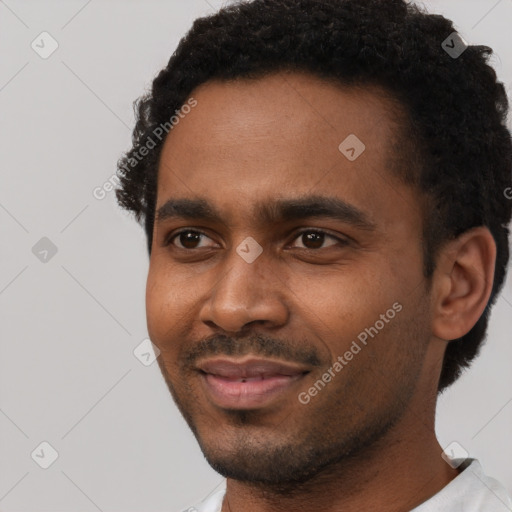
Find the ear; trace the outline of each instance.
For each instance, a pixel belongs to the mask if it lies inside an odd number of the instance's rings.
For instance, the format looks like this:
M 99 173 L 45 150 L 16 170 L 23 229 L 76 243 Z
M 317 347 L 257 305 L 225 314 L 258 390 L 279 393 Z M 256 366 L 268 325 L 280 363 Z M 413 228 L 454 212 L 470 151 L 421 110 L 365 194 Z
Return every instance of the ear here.
M 452 340 L 464 336 L 476 323 L 482 314 L 488 302 L 492 289 L 494 275 L 496 252 L 496 243 L 488 228 L 481 226 L 472 229 L 445 244 L 440 251 L 436 268 L 433 277 L 431 300 L 432 326 L 432 334 L 444 340 Z

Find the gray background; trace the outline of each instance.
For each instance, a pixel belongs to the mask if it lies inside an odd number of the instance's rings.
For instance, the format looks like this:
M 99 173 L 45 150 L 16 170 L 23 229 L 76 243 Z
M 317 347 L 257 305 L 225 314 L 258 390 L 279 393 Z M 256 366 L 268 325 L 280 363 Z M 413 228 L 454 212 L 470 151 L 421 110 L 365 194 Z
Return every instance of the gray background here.
M 0 510 L 5 512 L 82 511 L 176 511 L 197 502 L 223 480 L 205 462 L 195 441 L 173 403 L 156 364 L 146 366 L 132 354 L 134 350 L 147 336 L 144 305 L 145 279 L 148 265 L 143 230 L 116 206 L 114 192 L 108 192 L 103 200 L 94 199 L 93 189 L 104 184 L 115 171 L 116 160 L 129 146 L 133 122 L 132 101 L 139 96 L 166 62 L 193 20 L 216 10 L 224 2 L 211 0 L 123 1 L 26 1 L 0 0 L 0 68 L 1 150 L 0 224 L 1 233 L 0 300 L 1 327 L 0 392 Z M 493 313 L 488 342 L 473 368 L 440 399 L 437 420 L 438 436 L 443 447 L 455 440 L 482 463 L 485 471 L 503 482 L 512 492 L 512 448 L 510 440 L 512 421 L 511 333 L 512 329 L 512 281 L 510 277 Z M 512 79 L 512 0 L 488 1 L 453 0 L 424 2 L 429 9 L 453 18 L 459 31 L 470 44 L 487 44 L 495 49 L 494 68 L 510 92 Z M 45 60 L 30 47 L 43 30 L 49 32 L 60 47 Z M 58 453 L 58 459 L 46 470 L 35 461 L 49 460 L 50 451 L 39 444 L 46 440 Z M 56 254 L 44 253 L 48 241 L 38 242 L 45 236 L 58 248 Z

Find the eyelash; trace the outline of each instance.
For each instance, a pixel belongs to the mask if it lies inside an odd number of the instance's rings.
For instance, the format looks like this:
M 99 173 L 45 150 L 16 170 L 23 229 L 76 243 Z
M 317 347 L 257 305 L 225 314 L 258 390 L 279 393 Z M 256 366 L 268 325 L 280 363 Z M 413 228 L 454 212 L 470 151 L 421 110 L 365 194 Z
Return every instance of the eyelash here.
M 313 233 L 326 235 L 326 238 L 331 238 L 337 241 L 339 245 L 344 246 L 348 245 L 349 241 L 345 239 L 335 236 L 324 230 L 312 228 L 305 228 L 295 233 L 293 240 L 294 241 L 298 238 L 305 233 Z M 202 235 L 208 238 L 212 238 L 205 233 L 201 231 L 194 229 L 187 228 L 177 231 L 179 232 L 174 233 L 166 238 L 163 245 L 165 247 L 173 245 L 175 249 L 186 251 L 193 251 L 198 249 L 190 249 L 174 246 L 173 241 L 176 238 L 181 234 L 190 232 L 196 234 Z M 309 249 L 311 248 L 298 248 L 300 249 L 312 251 L 317 251 L 323 248 L 315 249 Z

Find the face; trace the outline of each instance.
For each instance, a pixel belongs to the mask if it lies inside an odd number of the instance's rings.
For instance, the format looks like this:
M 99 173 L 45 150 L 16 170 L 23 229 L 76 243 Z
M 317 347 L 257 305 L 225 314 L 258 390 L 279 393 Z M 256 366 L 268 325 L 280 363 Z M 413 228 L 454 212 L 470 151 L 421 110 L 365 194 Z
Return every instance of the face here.
M 151 339 L 160 350 L 159 365 L 174 400 L 193 431 L 207 460 L 220 474 L 237 480 L 275 484 L 304 481 L 373 445 L 400 422 L 421 382 L 422 369 L 429 340 L 428 296 L 422 274 L 421 215 L 416 193 L 393 177 L 390 168 L 390 148 L 395 130 L 388 102 L 373 89 L 341 88 L 305 74 L 279 73 L 256 80 L 204 83 L 191 94 L 198 104 L 172 129 L 164 144 L 159 169 L 155 225 L 146 296 L 148 329 Z

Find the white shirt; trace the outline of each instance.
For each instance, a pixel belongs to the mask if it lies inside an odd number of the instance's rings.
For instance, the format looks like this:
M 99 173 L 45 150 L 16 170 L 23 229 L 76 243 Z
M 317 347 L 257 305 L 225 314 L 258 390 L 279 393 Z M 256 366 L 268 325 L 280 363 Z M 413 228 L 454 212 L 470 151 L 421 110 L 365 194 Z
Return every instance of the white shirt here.
M 460 474 L 437 493 L 425 502 L 415 508 L 410 512 L 512 512 L 512 500 L 503 485 L 496 480 L 485 475 L 480 464 L 476 459 L 468 458 L 458 467 L 462 470 Z M 216 490 L 202 502 L 182 512 L 220 512 L 226 487 L 225 479 L 220 488 Z

